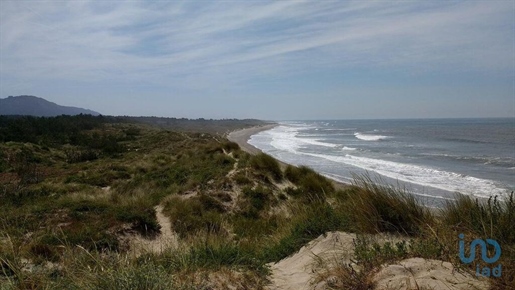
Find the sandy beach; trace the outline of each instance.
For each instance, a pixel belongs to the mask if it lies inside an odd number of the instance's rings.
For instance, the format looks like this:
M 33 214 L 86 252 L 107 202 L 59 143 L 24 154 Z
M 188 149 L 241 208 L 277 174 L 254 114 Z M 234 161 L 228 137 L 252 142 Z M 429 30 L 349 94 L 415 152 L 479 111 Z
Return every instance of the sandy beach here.
M 252 135 L 256 134 L 262 131 L 269 130 L 279 125 L 277 124 L 268 124 L 270 125 L 257 126 L 231 132 L 228 134 L 227 139 L 238 144 L 242 150 L 246 151 L 246 152 L 254 155 L 261 152 L 261 150 L 249 144 L 248 141 Z
M 257 126 L 231 132 L 227 135 L 227 139 L 238 144 L 242 150 L 250 154 L 254 155 L 262 152 L 261 150 L 248 143 L 248 141 L 252 135 L 254 135 L 262 131 L 269 130 L 279 125 L 277 124 L 268 124 L 270 125 Z M 350 185 L 329 178 L 333 183 L 336 188 L 344 188 Z M 290 165 L 280 160 L 277 160 L 283 169 Z

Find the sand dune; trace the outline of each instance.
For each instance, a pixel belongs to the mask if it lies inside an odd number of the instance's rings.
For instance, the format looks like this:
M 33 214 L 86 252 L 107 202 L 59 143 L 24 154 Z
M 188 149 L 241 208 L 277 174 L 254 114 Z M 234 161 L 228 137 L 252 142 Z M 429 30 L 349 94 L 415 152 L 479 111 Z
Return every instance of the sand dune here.
M 326 280 L 318 281 L 319 273 L 330 273 L 332 268 L 342 265 L 351 265 L 355 271 L 361 271 L 353 262 L 354 244 L 355 234 L 340 232 L 331 232 L 320 236 L 306 245 L 296 253 L 276 263 L 270 264 L 271 272 L 271 283 L 268 287 L 269 290 L 314 290 L 332 289 L 329 285 L 335 286 L 339 289 L 344 289 L 344 281 L 338 281 L 343 278 L 330 274 Z M 403 290 L 422 289 L 440 289 L 457 290 L 488 289 L 488 283 L 484 280 L 479 280 L 469 273 L 457 270 L 451 263 L 442 261 L 417 258 L 410 258 L 394 264 L 380 266 L 379 271 L 371 276 L 370 280 L 375 284 L 374 289 L 380 290 L 387 289 Z M 378 235 L 373 237 L 379 244 L 396 241 L 400 238 Z

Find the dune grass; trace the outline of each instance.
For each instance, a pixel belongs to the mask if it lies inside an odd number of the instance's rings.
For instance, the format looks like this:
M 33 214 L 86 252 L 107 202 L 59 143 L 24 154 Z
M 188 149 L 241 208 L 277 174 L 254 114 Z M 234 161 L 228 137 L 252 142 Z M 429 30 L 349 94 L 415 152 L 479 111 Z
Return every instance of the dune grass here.
M 512 192 L 505 196 L 497 196 L 489 198 L 486 202 L 478 200 L 466 195 L 457 195 L 455 201 L 447 203 L 445 208 L 441 210 L 442 224 L 447 230 L 443 230 L 441 235 L 443 239 L 451 240 L 459 234 L 464 234 L 467 242 L 477 239 L 491 239 L 495 240 L 500 244 L 502 251 L 502 255 L 497 263 L 502 265 L 503 270 L 501 278 L 492 279 L 493 289 L 515 289 L 515 194 Z M 493 257 L 493 252 L 488 255 Z
M 413 196 L 406 189 L 389 185 L 384 185 L 385 183 L 380 180 L 376 183 L 369 175 L 354 176 L 353 187 L 348 198 L 348 210 L 353 210 L 352 220 L 356 228 L 356 232 L 374 233 L 381 232 L 402 233 L 410 236 L 421 234 L 425 225 L 433 223 L 433 217 L 427 208 L 418 203 Z
M 457 257 L 458 233 L 465 233 L 468 239 L 481 238 L 494 238 L 502 244 L 503 253 L 500 261 L 504 267 L 503 278 L 491 281 L 496 289 L 507 289 L 514 280 L 514 197 L 493 198 L 484 204 L 466 196 L 460 196 L 437 214 L 420 205 L 406 189 L 387 185 L 368 176 L 356 176 L 352 185 L 337 189 L 331 181 L 307 167 L 286 166 L 283 170 L 276 159 L 264 154 L 252 156 L 240 150 L 238 145 L 216 135 L 166 131 L 137 125 L 109 123 L 81 131 L 81 136 L 119 136 L 113 139 L 123 150 L 110 153 L 106 150 L 59 142 L 49 142 L 49 146 L 18 142 L 0 143 L 0 285 L 5 289 L 217 289 L 244 285 L 250 289 L 261 289 L 267 282 L 268 264 L 293 254 L 311 240 L 329 231 L 344 231 L 357 233 L 355 259 L 365 271 L 358 274 L 348 267 L 342 267 L 338 275 L 349 281 L 348 287 L 368 287 L 370 274 L 382 263 L 397 261 L 409 257 L 440 259 L 461 265 Z M 136 237 L 152 240 L 161 232 L 154 208 L 160 204 L 179 239 L 179 246 L 161 252 L 131 256 L 129 239 Z M 387 233 L 398 235 L 404 242 L 380 244 L 366 238 L 366 234 Z M 28 174 L 19 168 L 29 168 Z
M 279 181 L 283 178 L 283 174 L 279 164 L 277 160 L 272 157 L 268 155 L 263 153 L 259 153 L 259 154 L 252 156 L 249 161 L 251 167 L 256 170 L 265 177 L 270 176 L 274 181 Z

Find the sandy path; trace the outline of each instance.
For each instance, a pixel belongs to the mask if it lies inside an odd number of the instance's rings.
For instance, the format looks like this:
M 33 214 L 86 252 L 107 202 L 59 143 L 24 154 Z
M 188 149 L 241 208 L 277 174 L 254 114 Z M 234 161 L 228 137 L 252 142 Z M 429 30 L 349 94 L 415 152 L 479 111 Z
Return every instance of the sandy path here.
M 155 207 L 156 214 L 156 218 L 158 222 L 161 227 L 160 231 L 160 235 L 153 239 L 147 239 L 140 236 L 136 236 L 131 242 L 131 248 L 134 254 L 138 256 L 145 252 L 160 253 L 167 249 L 172 248 L 176 248 L 178 245 L 178 238 L 176 234 L 172 230 L 172 225 L 168 217 L 163 214 L 163 205 L 159 205 Z
M 336 259 L 346 259 L 350 264 L 350 256 L 346 257 L 348 253 L 353 253 L 353 239 L 355 239 L 355 235 L 342 232 L 330 232 L 313 240 L 303 247 L 296 253 L 276 263 L 269 264 L 272 272 L 270 279 L 272 283 L 268 288 L 270 290 L 302 290 L 315 289 L 313 283 L 316 277 L 317 269 L 317 262 L 323 261 L 326 266 Z

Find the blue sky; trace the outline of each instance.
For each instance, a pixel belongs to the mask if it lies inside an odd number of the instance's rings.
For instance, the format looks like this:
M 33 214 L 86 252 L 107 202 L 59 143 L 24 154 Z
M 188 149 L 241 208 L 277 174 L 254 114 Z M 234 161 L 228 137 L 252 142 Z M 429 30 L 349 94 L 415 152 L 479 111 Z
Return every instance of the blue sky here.
M 515 1 L 172 1 L 15 1 L 1 0 L 0 5 L 0 98 L 24 94 L 36 95 L 57 103 L 88 108 L 110 115 L 144 115 L 199 118 L 325 119 L 386 118 L 499 117 L 515 117 Z

